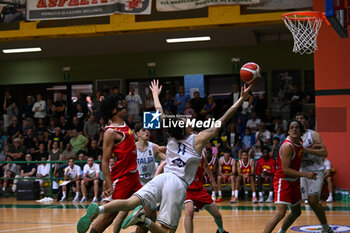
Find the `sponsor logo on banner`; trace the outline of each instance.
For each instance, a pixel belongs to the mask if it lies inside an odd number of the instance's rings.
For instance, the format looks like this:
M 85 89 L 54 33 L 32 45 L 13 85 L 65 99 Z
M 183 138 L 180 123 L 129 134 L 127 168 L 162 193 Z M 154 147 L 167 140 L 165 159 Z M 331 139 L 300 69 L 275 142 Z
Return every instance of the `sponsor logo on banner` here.
M 256 4 L 260 3 L 260 0 L 219 0 L 221 1 L 215 0 L 157 0 L 156 3 L 157 11 L 175 11 L 188 10 L 201 8 L 213 5 L 245 5 Z
M 150 14 L 151 12 L 152 0 L 27 0 L 27 20 L 45 20 L 60 19 L 79 18 L 101 16 L 106 15 L 110 15 L 115 13 L 128 14 Z
M 305 225 L 301 226 L 296 226 L 291 228 L 291 230 L 299 232 L 317 233 L 320 233 L 322 229 L 323 228 L 319 225 Z M 335 233 L 341 233 L 350 232 L 350 226 L 342 225 L 330 225 L 330 226 L 334 232 Z

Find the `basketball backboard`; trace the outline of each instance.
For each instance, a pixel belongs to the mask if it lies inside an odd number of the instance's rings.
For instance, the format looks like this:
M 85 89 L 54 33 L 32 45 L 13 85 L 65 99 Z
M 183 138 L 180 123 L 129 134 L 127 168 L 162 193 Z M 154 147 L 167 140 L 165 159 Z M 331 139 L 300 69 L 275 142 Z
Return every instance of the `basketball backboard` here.
M 347 38 L 348 36 L 348 30 L 350 9 L 350 0 L 325 0 L 325 15 L 327 19 L 333 28 L 341 38 Z

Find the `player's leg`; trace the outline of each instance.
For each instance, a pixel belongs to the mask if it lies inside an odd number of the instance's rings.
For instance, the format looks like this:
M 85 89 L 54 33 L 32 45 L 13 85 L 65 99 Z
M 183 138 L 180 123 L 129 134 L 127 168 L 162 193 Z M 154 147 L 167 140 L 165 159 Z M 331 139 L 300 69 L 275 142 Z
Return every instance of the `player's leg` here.
M 216 205 L 209 205 L 211 206 L 206 206 L 205 208 L 214 218 L 214 220 L 216 224 L 218 227 L 218 232 L 220 233 L 224 233 L 226 232 L 223 227 L 222 215 L 221 214 Z
M 257 201 L 258 201 L 256 196 L 255 181 L 255 175 L 251 175 L 250 174 L 249 179 L 251 185 L 252 193 L 252 201 L 253 203 L 257 203 Z
M 96 180 L 93 180 L 94 190 L 94 197 L 92 201 L 93 202 L 98 202 L 99 185 L 99 181 L 98 179 L 94 179 Z
M 113 233 L 118 233 L 120 232 L 122 223 L 127 216 L 129 212 L 127 211 L 120 211 L 117 215 L 114 222 Z
M 113 221 L 117 215 L 118 213 L 118 216 L 120 212 L 116 212 L 114 213 L 105 213 L 100 215 L 96 220 L 90 230 L 90 233 L 100 233 L 104 231 Z
M 79 194 L 80 188 L 80 180 L 76 180 L 75 183 L 76 188 L 75 189 L 75 196 L 73 200 L 73 202 L 75 202 L 79 201 L 79 196 L 80 192 Z
M 67 186 L 68 185 L 64 185 L 63 187 L 62 185 L 62 197 L 60 201 L 61 202 L 66 200 Z
M 224 183 L 224 178 L 220 175 L 219 174 L 217 181 L 218 179 L 218 196 L 216 200 L 216 202 L 222 202 L 222 183 Z
M 284 217 L 287 209 L 287 205 L 283 204 L 276 204 L 276 214 L 269 220 L 265 226 L 263 233 L 271 233 L 276 226 Z
M 234 201 L 235 197 L 235 178 L 234 176 L 230 176 L 228 180 L 229 183 L 231 188 L 231 198 L 230 202 L 233 201 Z
M 326 178 L 327 186 L 329 194 L 329 195 L 326 201 L 327 203 L 335 201 L 333 199 L 333 184 L 332 177 L 331 175 Z
M 82 198 L 80 202 L 82 203 L 87 201 L 86 198 L 87 194 L 87 190 L 86 185 L 87 187 L 87 182 L 83 179 L 82 181 L 81 179 L 81 184 Z
M 184 203 L 185 212 L 185 216 L 184 220 L 185 232 L 188 233 L 193 233 L 193 229 L 194 229 L 193 225 L 194 209 L 194 205 L 192 201 L 188 201 Z
M 291 211 L 287 216 L 284 221 L 282 226 L 280 230 L 280 233 L 283 233 L 287 231 L 288 229 L 301 214 L 301 210 L 300 201 L 299 203 L 292 206 L 290 206 Z
M 243 180 L 243 177 L 241 176 L 237 176 L 235 184 L 235 195 L 234 199 L 229 202 L 233 203 L 236 203 L 238 200 L 240 186 Z
M 269 195 L 267 200 L 265 201 L 268 203 L 272 203 L 273 201 L 273 176 L 269 176 L 268 181 L 269 179 L 269 186 L 270 184 L 269 189 Z
M 259 195 L 259 201 L 257 202 L 262 203 L 264 202 L 263 191 L 262 189 L 264 178 L 263 179 L 260 175 L 256 178 L 258 178 L 257 181 L 257 188 Z

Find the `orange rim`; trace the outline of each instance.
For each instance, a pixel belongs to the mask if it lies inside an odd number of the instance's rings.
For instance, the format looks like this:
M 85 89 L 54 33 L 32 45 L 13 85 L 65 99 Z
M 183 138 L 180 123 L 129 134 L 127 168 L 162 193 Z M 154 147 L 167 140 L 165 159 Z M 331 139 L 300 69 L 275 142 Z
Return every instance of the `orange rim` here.
M 312 20 L 316 19 L 325 20 L 325 18 L 324 13 L 315 11 L 304 11 L 300 12 L 293 12 L 287 13 L 282 15 L 282 18 L 287 18 L 291 20 L 301 20 L 303 21 L 308 20 Z

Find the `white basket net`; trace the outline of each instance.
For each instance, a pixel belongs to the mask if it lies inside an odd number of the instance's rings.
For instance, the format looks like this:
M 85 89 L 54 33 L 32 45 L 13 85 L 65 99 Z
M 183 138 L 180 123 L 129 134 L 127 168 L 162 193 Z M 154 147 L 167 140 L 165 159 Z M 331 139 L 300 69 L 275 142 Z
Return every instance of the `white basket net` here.
M 293 52 L 303 54 L 310 54 L 317 50 L 317 39 L 318 33 L 323 21 L 322 17 L 306 15 L 292 14 L 293 15 L 283 16 L 283 20 L 288 29 L 290 30 L 293 36 L 294 42 Z

